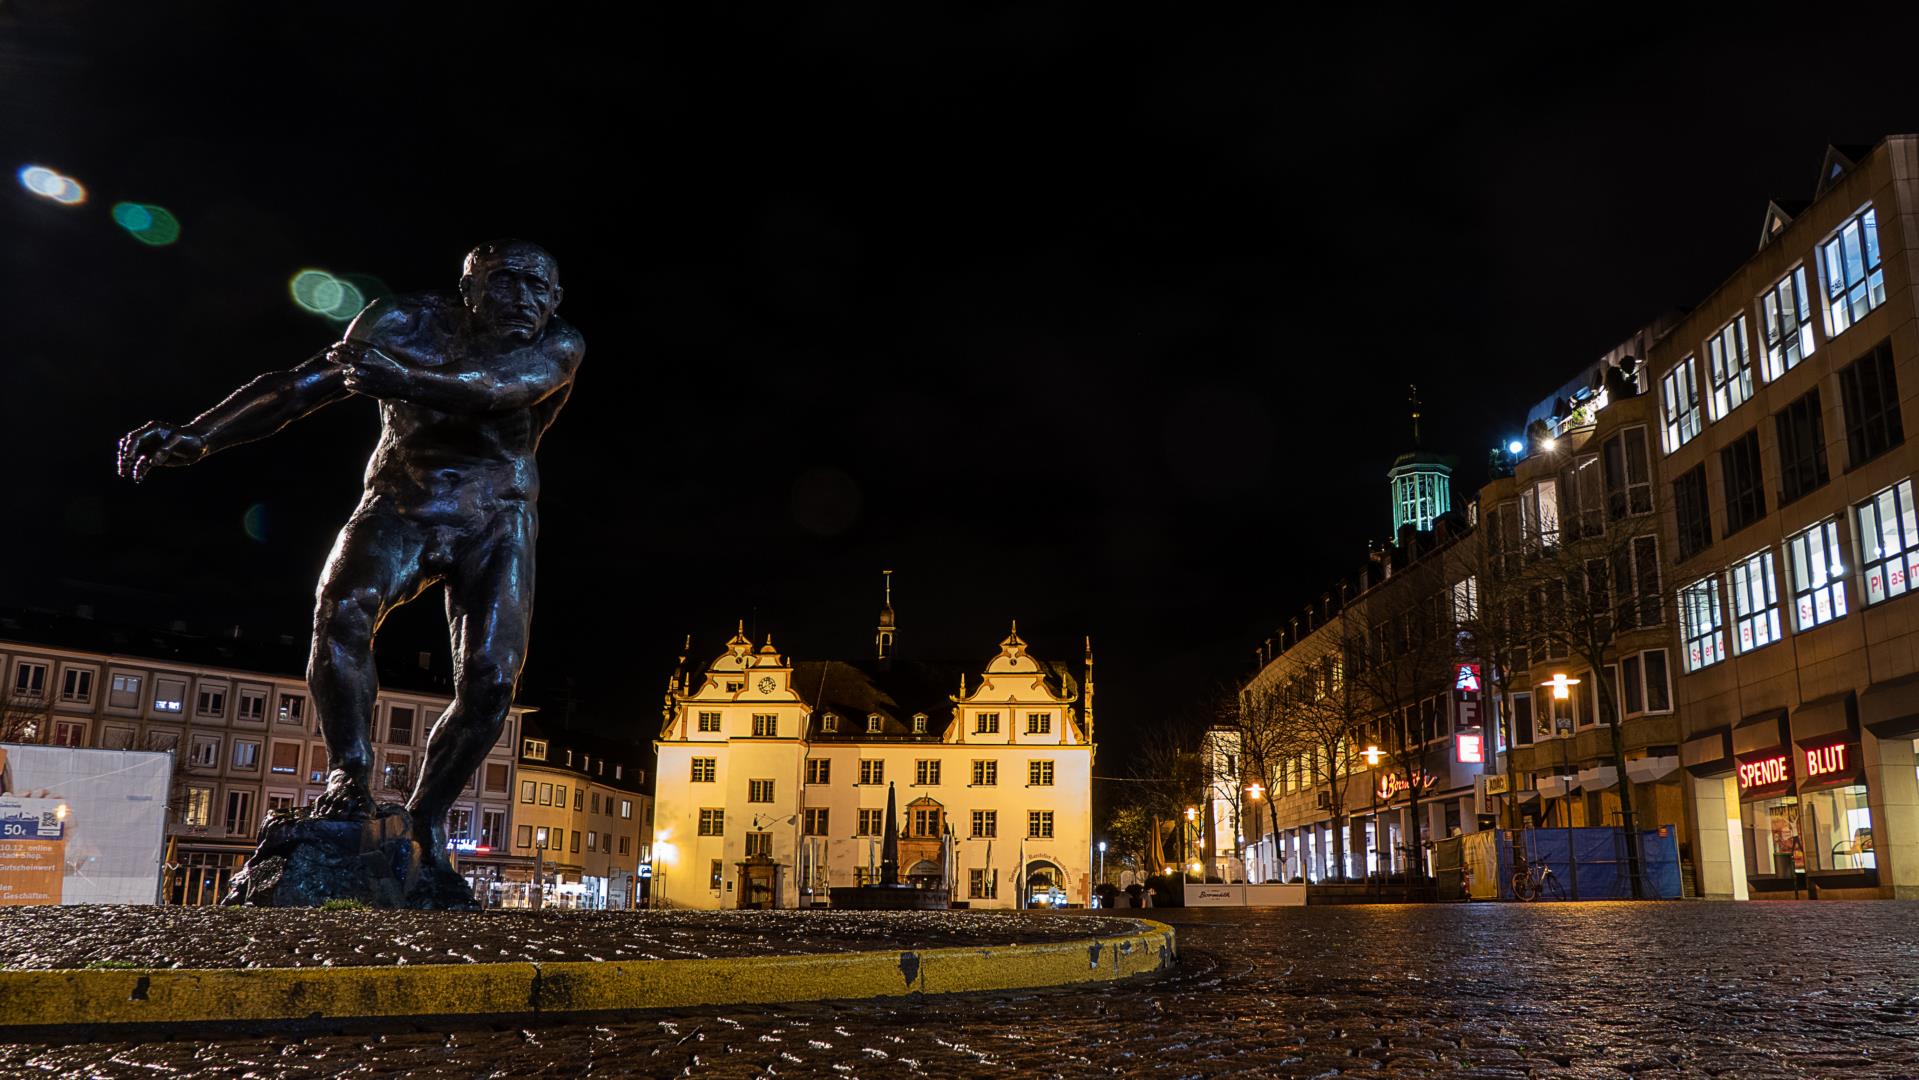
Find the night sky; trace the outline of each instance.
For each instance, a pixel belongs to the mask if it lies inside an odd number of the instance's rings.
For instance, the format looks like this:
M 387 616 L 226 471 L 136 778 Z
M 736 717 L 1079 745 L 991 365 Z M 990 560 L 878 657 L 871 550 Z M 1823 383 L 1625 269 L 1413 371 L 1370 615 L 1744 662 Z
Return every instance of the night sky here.
M 1869 24 L 1855 12 L 1653 25 L 1591 10 L 1513 24 L 1363 10 L 1344 25 L 1303 26 L 1289 5 L 1264 22 L 1204 22 L 1177 4 L 1134 19 L 1106 6 L 1026 6 L 993 14 L 913 3 L 755 16 L 734 5 L 688 5 L 701 20 L 554 21 L 553 5 L 454 8 L 435 26 L 382 5 L 114 4 L 0 1 L 0 145 L 8 172 L 41 163 L 87 184 L 87 204 L 60 207 L 10 182 L 0 194 L 0 420 L 9 452 L 0 605 L 93 609 L 103 619 L 304 636 L 320 561 L 353 504 L 377 420 L 370 402 L 342 403 L 277 437 L 132 487 L 111 474 L 117 436 L 148 418 L 187 420 L 257 372 L 300 362 L 340 330 L 293 304 L 287 282 L 301 268 L 373 275 L 395 290 L 453 287 L 466 248 L 504 234 L 542 242 L 563 264 L 564 314 L 589 341 L 577 393 L 544 444 L 540 598 L 523 697 L 647 739 L 682 634 L 710 658 L 740 618 L 798 658 L 868 654 L 882 568 L 894 569 L 903 654 L 983 662 L 1012 619 L 1041 656 L 1074 659 L 1087 633 L 1099 652 L 1101 739 L 1118 749 L 1248 667 L 1252 648 L 1390 530 L 1384 468 L 1407 445 L 1406 384 L 1421 385 L 1427 446 L 1459 455 L 1462 495 L 1530 404 L 1658 312 L 1700 299 L 1754 249 L 1767 199 L 1809 196 L 1824 147 L 1919 129 L 1908 25 Z M 122 199 L 166 206 L 183 226 L 177 244 L 149 248 L 115 226 L 108 209 Z M 382 643 L 446 650 L 436 602 L 396 615 Z

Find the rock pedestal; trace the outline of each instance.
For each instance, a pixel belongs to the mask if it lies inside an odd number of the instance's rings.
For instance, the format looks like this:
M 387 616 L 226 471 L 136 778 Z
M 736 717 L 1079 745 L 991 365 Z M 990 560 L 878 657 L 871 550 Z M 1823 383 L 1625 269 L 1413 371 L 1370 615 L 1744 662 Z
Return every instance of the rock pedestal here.
M 413 840 L 411 815 L 402 806 L 387 804 L 366 821 L 315 819 L 303 809 L 270 817 L 258 848 L 234 877 L 223 904 L 280 907 L 314 907 L 331 900 L 350 900 L 381 908 L 472 909 L 477 907 L 465 880 L 422 859 L 419 845 Z

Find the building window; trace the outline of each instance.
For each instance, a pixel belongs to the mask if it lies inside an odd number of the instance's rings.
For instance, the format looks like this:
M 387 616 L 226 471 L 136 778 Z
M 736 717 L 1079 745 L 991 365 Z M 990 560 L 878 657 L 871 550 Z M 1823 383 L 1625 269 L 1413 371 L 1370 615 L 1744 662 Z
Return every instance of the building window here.
M 1657 626 L 1663 623 L 1663 594 L 1661 589 L 1657 537 L 1649 535 L 1632 537 L 1630 544 L 1622 544 L 1614 553 L 1613 581 L 1617 594 L 1615 601 L 1619 624 L 1622 629 Z
M 598 832 L 589 830 L 586 834 L 586 848 L 588 852 L 594 852 L 598 850 Z
M 1661 385 L 1664 421 L 1665 451 L 1670 454 L 1699 434 L 1702 426 L 1699 407 L 1695 370 L 1695 358 L 1687 357 L 1665 375 Z
M 812 836 L 829 836 L 829 810 L 825 808 L 808 808 L 804 811 L 803 826 L 805 835 Z
M 1794 602 L 1795 630 L 1800 631 L 1843 617 L 1847 612 L 1843 575 L 1844 569 L 1839 547 L 1836 517 L 1813 525 L 1786 540 L 1787 562 Z
M 721 714 L 716 711 L 703 711 L 698 713 L 698 732 L 703 733 L 717 733 L 721 731 Z
M 1027 734 L 1049 734 L 1051 727 L 1051 713 L 1030 713 L 1027 718 Z
M 538 786 L 538 805 L 547 806 L 553 805 L 553 785 L 549 783 L 540 783 Z
M 1625 656 L 1622 660 L 1622 672 L 1624 711 L 1629 716 L 1645 713 L 1671 712 L 1671 694 L 1666 649 L 1655 649 Z
M 258 769 L 260 744 L 257 740 L 238 740 L 233 744 L 232 764 L 235 769 L 245 771 L 253 771 Z
M 752 803 L 772 803 L 774 799 L 774 781 L 770 779 L 750 779 L 747 802 Z
M 754 737 L 777 737 L 777 716 L 773 714 L 753 714 L 752 719 L 752 731 Z
M 968 870 L 969 880 L 969 898 L 974 899 L 996 899 L 996 875 L 988 869 L 973 868 Z
M 508 767 L 505 763 L 495 762 L 488 762 L 484 768 L 484 790 L 491 793 L 504 793 L 509 790 Z
M 1559 506 L 1557 481 L 1544 480 L 1521 492 L 1521 527 L 1525 538 L 1535 547 L 1554 547 L 1559 541 Z
M 149 730 L 146 739 L 146 748 L 151 751 L 160 752 L 177 751 L 181 735 L 176 731 Z M 324 748 L 316 748 L 316 758 L 323 767 L 325 761 Z M 323 768 L 313 782 L 322 782 L 325 776 Z
M 1752 397 L 1753 390 L 1753 375 L 1750 360 L 1747 318 L 1741 315 L 1720 329 L 1707 343 L 1711 389 L 1712 420 L 1718 421 Z
M 389 709 L 388 742 L 399 745 L 410 746 L 414 737 L 416 710 L 411 707 L 394 706 Z
M 1678 593 L 1683 635 L 1687 644 L 1687 671 L 1696 671 L 1726 658 L 1723 628 L 1723 611 L 1716 577 L 1707 577 L 1685 587 Z
M 516 829 L 516 846 L 522 848 L 531 848 L 533 840 L 532 825 L 519 825 Z
M 623 819 L 631 819 L 633 805 L 630 799 L 620 799 L 620 817 Z
M 72 668 L 68 668 L 63 671 L 62 701 L 81 704 L 90 703 L 94 673 L 89 670 Z
M 772 834 L 765 832 L 750 832 L 745 835 L 745 853 L 748 858 L 758 857 L 770 858 L 772 854 Z
M 912 809 L 910 835 L 919 838 L 937 838 L 942 834 L 941 817 L 941 810 L 936 807 L 916 807 Z
M 1885 301 L 1885 291 L 1876 226 L 1876 211 L 1869 206 L 1820 246 L 1822 273 L 1827 302 L 1828 338 L 1836 337 Z
M 879 759 L 860 759 L 860 778 L 859 783 L 863 785 L 876 785 L 884 783 L 884 761 Z
M 914 734 L 926 734 L 928 730 L 928 717 L 923 714 L 915 714 L 912 718 L 912 726 Z
M 522 780 L 521 784 L 520 801 L 530 804 L 536 801 L 538 784 L 532 780 Z
M 703 808 L 699 810 L 698 835 L 703 836 L 724 836 L 724 822 L 725 812 L 723 808 Z
M 1560 485 L 1562 504 L 1559 519 L 1571 539 L 1600 536 L 1603 532 L 1605 513 L 1600 461 L 1598 455 L 1588 455 L 1578 460 L 1565 472 Z
M 1780 377 L 1814 351 L 1805 269 L 1802 264 L 1762 295 L 1763 327 L 1766 339 L 1765 356 L 1766 377 L 1769 381 Z
M 1903 594 L 1909 587 L 1911 569 L 1919 565 L 1919 518 L 1915 517 L 1913 482 L 1908 479 L 1880 492 L 1855 508 L 1856 530 L 1866 585 L 1866 604 L 1871 605 Z
M 504 840 L 506 824 L 506 816 L 504 811 L 496 810 L 483 810 L 481 814 L 481 834 L 478 842 L 487 849 L 498 850 L 504 846 Z
M 1677 522 L 1678 558 L 1683 561 L 1711 546 L 1712 540 L 1704 464 L 1700 463 L 1681 475 L 1674 483 L 1674 505 Z
M 167 713 L 182 713 L 187 684 L 185 679 L 157 677 L 155 683 L 154 697 L 152 705 L 153 711 Z
M 532 761 L 545 761 L 548 756 L 548 744 L 546 740 L 529 738 L 522 741 L 522 756 Z
M 584 809 L 584 789 L 577 787 L 573 788 L 573 809 L 577 812 L 582 812 Z
M 110 681 L 110 689 L 109 706 L 120 708 L 134 708 L 138 705 L 142 681 L 139 675 L 115 674 Z
M 1849 467 L 1855 468 L 1903 442 L 1903 426 L 1889 340 L 1883 342 L 1839 372 L 1849 457 Z
M 271 760 L 269 768 L 271 773 L 291 775 L 298 773 L 301 751 L 300 744 L 276 742 L 272 747 Z
M 973 810 L 971 814 L 971 836 L 975 838 L 995 838 L 997 834 L 997 812 L 992 810 Z
M 884 811 L 880 809 L 863 809 L 858 810 L 858 835 L 865 836 L 876 836 L 884 833 Z
M 1753 430 L 1735 440 L 1720 452 L 1726 509 L 1725 535 L 1730 536 L 1763 517 L 1767 513 L 1757 431 Z
M 198 691 L 195 714 L 206 717 L 223 717 L 227 690 L 223 688 L 203 688 Z
M 830 783 L 830 767 L 831 763 L 830 759 L 813 758 L 806 761 L 806 784 L 825 784 Z
M 264 719 L 266 696 L 264 691 L 242 689 L 238 694 L 237 720 L 261 723 Z
M 1525 746 L 1532 745 L 1534 738 L 1532 700 L 1530 692 L 1516 692 L 1511 695 L 1513 711 L 1512 731 L 1516 745 Z
M 624 856 L 630 854 L 630 838 L 626 836 L 622 836 L 618 838 L 618 854 Z
M 997 782 L 997 760 L 974 760 L 972 764 L 972 785 L 977 786 L 995 786 Z
M 411 765 L 410 754 L 400 753 L 388 753 L 382 769 L 382 785 L 388 790 L 399 792 L 407 792 L 411 790 Z
M 876 734 L 881 733 L 883 729 L 884 719 L 882 715 L 878 714 L 871 714 L 867 717 L 866 730 L 868 734 Z
M 1028 820 L 1029 830 L 1027 834 L 1029 838 L 1051 838 L 1054 834 L 1054 811 L 1029 811 Z
M 234 790 L 229 792 L 224 822 L 226 833 L 235 836 L 249 836 L 253 831 L 254 822 L 252 816 L 253 792 L 249 790 Z
M 999 730 L 1000 715 L 996 713 L 979 713 L 976 717 L 975 734 L 997 734 Z
M 86 739 L 87 723 L 80 721 L 55 721 L 52 744 L 70 747 L 84 747 Z
M 15 663 L 14 676 L 14 693 L 22 698 L 39 699 L 45 697 L 48 667 L 46 664 L 21 661 Z
M 691 783 L 711 783 L 716 782 L 717 768 L 717 759 L 712 757 L 696 757 L 691 760 Z
M 1734 622 L 1733 647 L 1736 653 L 1743 654 L 1777 641 L 1780 636 L 1780 622 L 1773 553 L 1769 547 L 1734 564 L 1728 572 L 1728 583 Z
M 1052 786 L 1054 782 L 1054 762 L 1050 760 L 1037 760 L 1029 763 L 1029 777 L 1028 786 Z
M 709 888 L 717 893 L 722 889 L 723 869 L 723 862 L 719 859 L 712 859 L 710 867 Z
M 282 692 L 278 712 L 278 722 L 290 725 L 298 726 L 303 724 L 305 712 L 304 707 L 305 699 L 302 695 Z
M 214 790 L 210 787 L 188 786 L 182 813 L 182 823 L 188 826 L 205 828 L 209 823 Z
M 195 768 L 216 768 L 222 745 L 219 737 L 194 735 L 189 744 L 188 764 Z
M 940 784 L 941 766 L 941 761 L 936 759 L 922 759 L 915 762 L 915 784 L 921 786 L 935 786 Z
M 1787 405 L 1775 418 L 1781 465 L 1779 502 L 1783 506 L 1824 485 L 1829 480 L 1819 396 L 1816 388 Z
M 835 714 L 827 713 L 822 717 L 821 724 L 821 731 L 828 734 L 837 733 L 838 729 L 838 718 Z

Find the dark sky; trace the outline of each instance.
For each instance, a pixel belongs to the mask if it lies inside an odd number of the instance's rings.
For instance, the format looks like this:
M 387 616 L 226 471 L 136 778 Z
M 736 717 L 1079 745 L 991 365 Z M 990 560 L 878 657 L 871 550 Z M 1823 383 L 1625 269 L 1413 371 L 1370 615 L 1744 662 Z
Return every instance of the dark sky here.
M 147 418 L 187 419 L 257 372 L 298 362 L 339 331 L 293 305 L 286 283 L 302 267 L 371 274 L 399 290 L 452 287 L 465 248 L 499 234 L 539 240 L 563 263 L 567 315 L 590 343 L 577 394 L 544 445 L 539 616 L 524 694 L 549 705 L 570 690 L 593 722 L 651 737 L 664 675 L 685 632 L 705 658 L 742 617 L 799 657 L 867 653 L 882 567 L 894 569 L 904 652 L 983 661 L 1013 618 L 1042 655 L 1073 656 L 1089 632 L 1100 655 L 1102 736 L 1114 746 L 1185 708 L 1207 681 L 1242 674 L 1255 642 L 1358 561 L 1390 524 L 1383 470 L 1406 442 L 1405 385 L 1421 384 L 1427 445 L 1459 454 L 1464 492 L 1528 405 L 1659 311 L 1698 300 L 1753 250 L 1767 198 L 1809 195 L 1824 146 L 1919 129 L 1908 25 L 1891 27 L 1856 12 L 1651 24 L 1595 7 L 1514 23 L 1358 9 L 1345 24 L 1303 25 L 1293 4 L 1262 21 L 1209 21 L 1176 4 L 1125 15 L 1110 6 L 837 5 L 824 12 L 696 4 L 688 16 L 554 21 L 553 5 L 459 6 L 431 25 L 393 5 L 124 4 L 0 1 L 0 152 L 80 178 L 92 200 L 74 208 L 0 190 L 0 417 L 9 453 L 0 603 L 62 608 L 88 602 L 104 618 L 301 633 L 320 561 L 353 502 L 376 420 L 370 404 L 346 402 L 275 438 L 133 488 L 110 474 L 114 439 Z M 108 215 L 120 199 L 165 205 L 184 229 L 170 247 L 137 244 Z M 392 640 L 444 645 L 433 605 L 395 617 Z

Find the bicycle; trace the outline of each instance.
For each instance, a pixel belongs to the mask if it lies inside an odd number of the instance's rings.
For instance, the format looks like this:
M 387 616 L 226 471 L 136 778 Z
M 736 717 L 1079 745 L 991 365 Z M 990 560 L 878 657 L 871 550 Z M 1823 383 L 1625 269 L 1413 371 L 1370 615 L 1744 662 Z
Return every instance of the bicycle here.
M 1522 901 L 1535 901 L 1549 889 L 1557 898 L 1564 899 L 1564 894 L 1552 869 L 1545 862 L 1535 862 L 1527 858 L 1523 850 L 1515 846 L 1516 868 L 1512 877 L 1512 888 L 1515 899 Z

